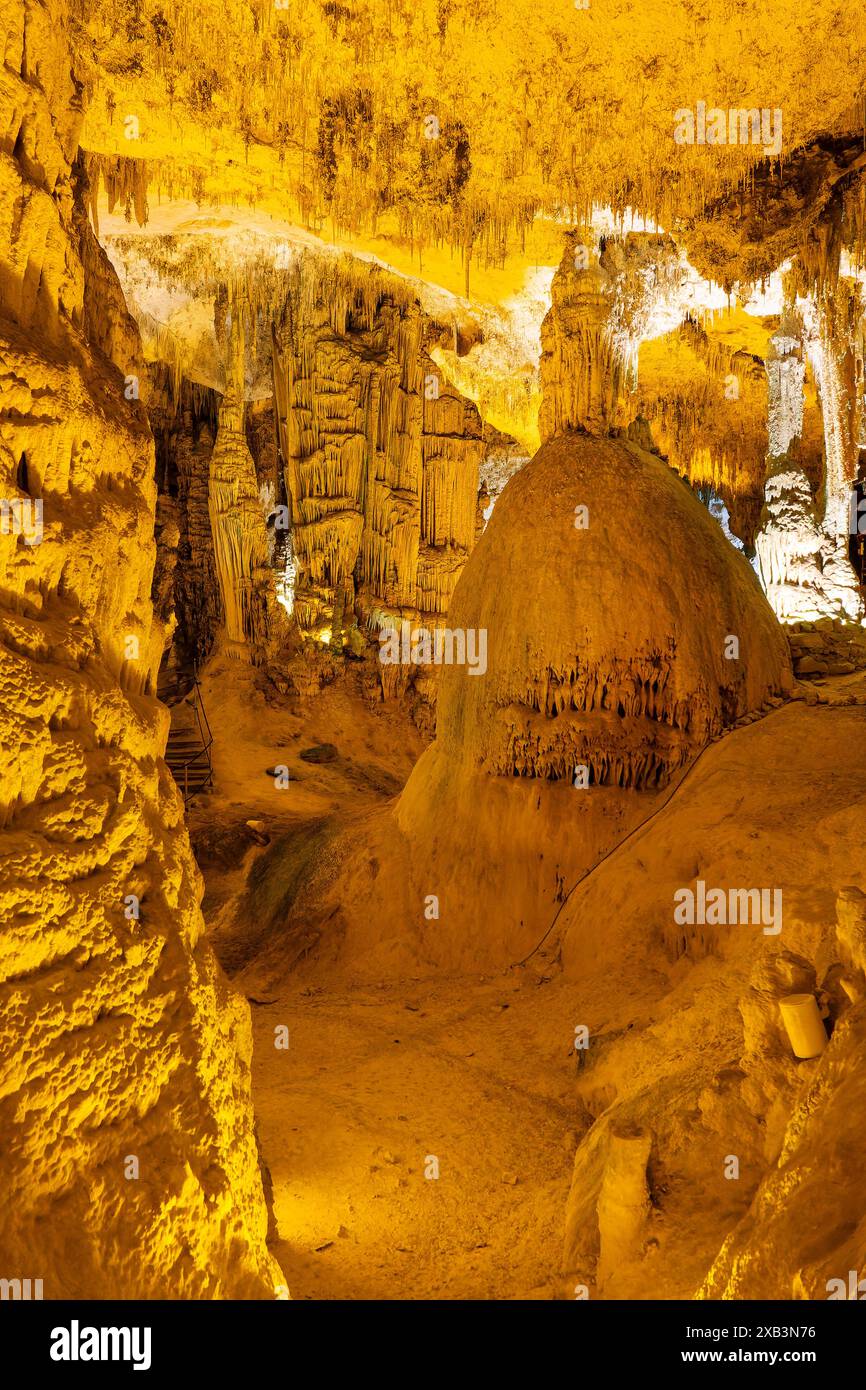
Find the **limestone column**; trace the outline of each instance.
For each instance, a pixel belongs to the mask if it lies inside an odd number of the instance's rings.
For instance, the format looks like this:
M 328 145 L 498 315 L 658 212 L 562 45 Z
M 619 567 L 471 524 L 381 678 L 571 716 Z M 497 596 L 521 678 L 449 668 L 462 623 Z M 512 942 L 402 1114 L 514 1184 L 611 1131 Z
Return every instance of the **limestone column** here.
M 608 327 L 614 303 L 615 284 L 600 264 L 583 266 L 583 249 L 574 233 L 567 238 L 566 250 L 551 286 L 551 307 L 541 327 L 542 353 L 540 371 L 542 397 L 539 415 L 539 430 L 542 443 L 567 429 L 580 429 L 595 435 L 606 435 L 621 422 L 621 405 L 627 366 L 618 353 Z
M 628 423 L 627 396 L 636 387 L 639 344 L 649 329 L 654 312 L 662 306 L 670 306 L 680 292 L 681 268 L 676 245 L 667 235 L 636 233 L 603 241 L 597 263 L 590 263 L 590 248 L 580 240 L 586 234 L 576 231 L 567 234 L 565 254 L 551 285 L 551 307 L 541 328 L 542 354 L 540 368 L 542 398 L 538 425 L 542 442 L 567 429 L 577 429 L 603 437 Z
M 208 507 L 224 621 L 223 641 L 227 653 L 256 665 L 263 662 L 275 623 L 275 579 L 269 562 L 267 527 L 259 500 L 255 466 L 244 432 L 244 341 L 240 314 L 233 304 L 226 391 L 219 412 L 217 436 L 209 467 Z
M 598 1268 L 598 1284 L 603 1288 L 613 1276 L 639 1261 L 651 1207 L 647 1179 L 647 1166 L 651 1152 L 652 1134 L 637 1129 L 625 1130 L 610 1133 L 605 1167 L 597 1205 L 600 1250 Z
M 796 460 L 796 446 L 802 434 L 805 368 L 801 324 L 792 316 L 786 316 L 770 342 L 766 366 L 768 385 L 768 437 L 767 474 L 761 528 L 756 538 L 757 569 L 770 604 L 781 621 L 815 620 L 826 612 L 826 598 L 823 592 L 820 560 L 823 538 L 815 517 L 809 480 Z
M 851 493 L 857 474 L 858 455 L 856 363 L 852 345 L 853 327 L 862 312 L 858 287 L 840 277 L 832 292 L 826 291 L 819 296 L 816 310 L 817 354 L 825 437 L 825 499 L 823 529 L 825 539 L 823 573 L 826 588 L 841 616 L 854 620 L 862 618 L 863 606 L 858 583 L 849 555 L 850 509 Z

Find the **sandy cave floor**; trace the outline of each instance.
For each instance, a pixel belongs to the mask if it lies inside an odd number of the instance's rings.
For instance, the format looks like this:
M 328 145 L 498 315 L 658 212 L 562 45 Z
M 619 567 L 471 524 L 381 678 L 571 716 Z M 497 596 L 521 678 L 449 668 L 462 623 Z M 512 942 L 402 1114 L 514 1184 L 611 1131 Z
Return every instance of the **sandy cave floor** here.
M 304 978 L 278 996 L 251 983 L 255 1104 L 260 1142 L 271 1177 L 279 1239 L 273 1247 L 295 1298 L 495 1298 L 556 1296 L 563 1218 L 575 1146 L 571 1001 L 556 987 L 540 955 L 530 966 L 498 978 L 394 980 L 376 989 L 327 973 L 327 985 Z M 398 791 L 424 745 L 407 718 L 367 704 L 342 688 L 328 687 L 299 714 L 263 704 L 247 671 L 218 658 L 202 677 L 205 705 L 214 731 L 216 792 L 198 799 L 189 812 L 191 833 L 206 881 L 204 909 L 217 953 L 230 958 L 218 923 L 222 904 L 240 890 L 257 846 L 238 852 L 236 830 L 248 820 L 264 821 L 270 836 L 381 804 Z M 300 749 L 331 742 L 341 755 L 334 763 L 313 766 L 298 759 Z M 290 789 L 278 791 L 264 770 L 282 760 L 290 769 Z M 289 1027 L 289 1050 L 274 1047 L 276 1025 Z M 439 1161 L 439 1179 L 424 1177 L 431 1156 Z
M 543 1069 L 550 1094 L 539 1093 L 539 1054 L 530 1024 L 542 986 L 515 981 L 439 981 L 369 990 L 303 989 L 253 1011 L 257 1061 L 255 1087 L 259 1134 L 274 1186 L 275 1212 L 282 1239 L 273 1248 L 296 1298 L 498 1298 L 554 1295 L 575 1139 L 569 1083 L 575 1073 L 564 1030 L 559 1060 Z M 290 1025 L 291 1048 L 281 1053 L 273 1047 L 274 1020 Z
M 267 706 L 244 670 L 217 659 L 204 676 L 204 696 L 215 735 L 216 791 L 190 808 L 190 828 L 206 881 L 205 913 L 215 948 L 251 1002 L 254 1037 L 253 1088 L 260 1144 L 273 1186 L 273 1211 L 279 1237 L 272 1246 L 295 1298 L 573 1298 L 560 1275 L 563 1222 L 578 1135 L 586 1130 L 587 1114 L 576 1097 L 576 1064 L 570 1043 L 577 1004 L 574 983 L 561 981 L 555 950 L 496 977 L 393 979 L 375 987 L 315 961 L 277 987 L 256 969 L 254 958 L 237 958 L 220 922 L 222 907 L 239 893 L 259 846 L 236 839 L 247 818 L 264 823 L 270 836 L 383 804 L 398 791 L 423 744 L 404 716 L 369 704 L 341 685 L 291 710 Z M 825 763 L 846 755 L 825 715 L 801 702 L 781 713 L 823 746 Z M 866 694 L 866 678 L 862 675 L 819 683 L 808 699 L 843 705 Z M 619 1028 L 655 1007 L 650 988 L 644 1001 L 629 998 L 610 1017 Z M 297 758 L 302 747 L 333 742 L 339 755 L 328 765 L 307 764 Z M 277 791 L 263 770 L 284 759 L 293 778 L 290 791 Z M 665 1296 L 689 1297 L 702 1266 L 689 1270 L 683 1253 L 683 1280 Z M 755 746 L 771 775 L 770 716 Z M 274 1029 L 281 1024 L 289 1028 L 289 1050 L 274 1047 Z M 424 1176 L 438 1160 L 439 1179 Z

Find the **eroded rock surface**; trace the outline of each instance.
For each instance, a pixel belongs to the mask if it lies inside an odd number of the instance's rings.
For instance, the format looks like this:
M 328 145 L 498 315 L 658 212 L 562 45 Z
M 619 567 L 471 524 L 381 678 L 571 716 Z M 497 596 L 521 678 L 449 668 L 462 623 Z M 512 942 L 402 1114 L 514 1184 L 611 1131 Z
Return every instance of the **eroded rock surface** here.
M 40 539 L 5 525 L 0 540 L 0 732 L 5 762 L 0 839 L 0 1170 L 4 1195 L 0 1220 L 3 1277 L 42 1277 L 45 1297 L 270 1297 L 281 1276 L 265 1245 L 267 1223 L 249 1096 L 250 1031 L 246 1005 L 231 993 L 202 934 L 200 878 L 191 854 L 178 793 L 162 761 L 168 714 L 153 697 L 164 634 L 151 605 L 155 495 L 153 442 L 141 401 L 124 388 L 130 377 L 142 375 L 137 335 L 114 276 L 83 215 L 79 167 L 73 168 L 81 117 L 80 88 L 70 70 L 66 11 L 9 2 L 3 6 L 3 236 L 0 284 L 0 469 L 3 499 L 44 509 Z

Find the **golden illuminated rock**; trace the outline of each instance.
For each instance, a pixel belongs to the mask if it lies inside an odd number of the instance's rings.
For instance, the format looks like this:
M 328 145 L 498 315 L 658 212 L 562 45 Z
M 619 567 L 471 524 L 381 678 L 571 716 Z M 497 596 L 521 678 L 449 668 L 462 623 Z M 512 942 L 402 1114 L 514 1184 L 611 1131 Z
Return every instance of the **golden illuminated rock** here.
M 302 263 L 293 276 L 288 309 L 275 339 L 274 370 L 279 435 L 293 522 L 293 541 L 298 567 L 294 607 L 302 628 L 330 627 L 337 592 L 343 589 L 375 629 L 390 615 L 444 617 L 460 571 L 474 543 L 479 466 L 483 450 L 478 412 L 447 381 L 423 348 L 424 320 L 413 298 L 396 281 L 364 266 Z
M 488 0 L 280 0 L 0 0 L 0 1186 L 0 1282 L 40 1278 L 47 1298 L 272 1298 L 286 1293 L 279 1261 L 296 1270 L 303 1296 L 856 1299 L 865 1283 L 861 1158 L 866 1048 L 866 868 L 863 850 L 866 533 L 866 14 L 862 6 L 783 0 L 702 10 L 687 0 Z M 199 733 L 207 766 L 201 790 L 185 774 Z
M 487 679 L 471 682 L 458 667 L 443 670 L 439 740 L 443 752 L 471 758 L 492 775 L 571 780 L 575 764 L 588 765 L 591 783 L 643 788 L 663 783 L 713 736 L 789 684 L 787 645 L 747 564 L 727 545 L 718 527 L 665 464 L 628 443 L 568 433 L 550 441 L 508 485 L 449 613 L 451 624 L 487 631 Z M 528 577 L 522 584 L 507 583 L 504 576 L 522 572 Z M 659 591 L 657 575 L 676 575 Z
M 347 926 L 342 948 L 358 966 L 384 945 L 450 964 L 513 963 L 534 946 L 556 908 L 563 882 L 573 882 L 663 800 L 662 789 L 728 727 L 791 689 L 788 645 L 752 570 L 687 487 L 666 464 L 628 442 L 568 432 L 550 441 L 509 481 L 456 587 L 442 647 L 405 627 L 402 642 L 380 654 L 402 669 L 427 661 L 439 678 L 436 739 L 416 765 L 399 799 L 348 855 L 336 882 L 314 884 L 324 903 L 302 897 L 296 909 L 301 915 L 327 917 L 333 893 Z M 437 915 L 424 927 L 421 906 L 432 893 Z M 372 852 L 382 867 L 372 883 L 365 868 Z
M 209 462 L 208 499 L 211 535 L 224 619 L 227 651 L 261 662 L 278 622 L 272 571 L 269 564 L 266 524 L 256 485 L 255 466 L 243 432 L 243 406 L 236 389 L 229 387 L 221 402 L 217 437 Z

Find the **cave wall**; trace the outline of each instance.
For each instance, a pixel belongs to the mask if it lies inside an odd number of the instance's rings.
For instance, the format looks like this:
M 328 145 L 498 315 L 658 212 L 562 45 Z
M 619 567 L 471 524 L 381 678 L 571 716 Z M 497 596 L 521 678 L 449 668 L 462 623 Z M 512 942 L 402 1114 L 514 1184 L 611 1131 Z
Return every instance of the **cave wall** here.
M 247 1008 L 230 991 L 202 934 L 201 881 L 190 850 L 180 797 L 162 761 L 169 716 L 153 695 L 165 634 L 151 603 L 156 495 L 153 441 L 140 395 L 130 391 L 130 379 L 144 380 L 136 331 L 115 278 L 87 223 L 77 150 L 82 86 L 71 68 L 68 5 L 2 0 L 0 273 L 0 490 L 7 505 L 0 543 L 0 733 L 5 756 L 0 802 L 0 1174 L 4 1193 L 0 1227 L 3 1277 L 42 1277 L 46 1297 L 270 1297 L 281 1276 L 265 1245 L 267 1222 L 249 1096 L 250 1035 Z M 42 536 L 12 523 L 39 502 L 43 509 Z
M 698 488 L 719 496 L 729 512 L 731 529 L 751 553 L 760 526 L 767 469 L 767 420 L 773 405 L 768 399 L 766 360 L 756 352 L 732 346 L 689 319 L 673 333 L 642 348 L 640 374 L 634 408 L 648 423 L 654 444 L 673 467 Z M 821 416 L 815 395 L 814 383 L 810 378 L 802 403 L 798 454 L 808 492 L 813 496 L 819 492 L 823 473 Z

